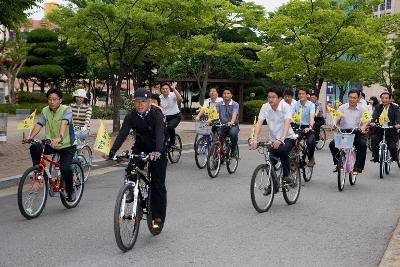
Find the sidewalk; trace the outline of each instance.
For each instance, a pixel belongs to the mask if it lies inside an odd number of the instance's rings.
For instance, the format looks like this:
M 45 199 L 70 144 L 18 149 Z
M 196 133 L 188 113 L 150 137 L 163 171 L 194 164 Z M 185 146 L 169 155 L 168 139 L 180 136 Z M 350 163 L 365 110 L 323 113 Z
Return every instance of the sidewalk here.
M 20 121 L 16 120 L 15 116 L 8 117 L 7 134 L 7 143 L 3 144 L 0 144 L 0 179 L 13 176 L 20 175 L 32 164 L 29 152 L 29 145 L 21 143 L 23 132 L 28 136 L 29 130 L 17 130 L 17 125 Z M 183 144 L 187 144 L 186 148 L 193 144 L 195 136 L 195 124 L 191 121 L 182 121 L 177 128 L 177 132 L 181 137 Z M 93 146 L 99 125 L 100 120 L 95 119 L 91 121 L 91 133 L 88 141 L 91 146 Z M 240 125 L 239 140 L 244 141 L 248 139 L 249 133 L 252 125 L 245 124 Z M 121 148 L 120 151 L 126 150 L 131 148 L 133 144 L 132 138 L 128 137 L 127 139 Z M 112 127 L 112 120 L 103 120 L 106 128 L 110 133 Z M 94 151 L 93 160 L 102 160 L 102 155 L 99 151 Z M 43 129 L 36 139 L 43 138 L 44 134 L 44 130 Z M 113 142 L 116 136 L 112 136 L 112 144 Z

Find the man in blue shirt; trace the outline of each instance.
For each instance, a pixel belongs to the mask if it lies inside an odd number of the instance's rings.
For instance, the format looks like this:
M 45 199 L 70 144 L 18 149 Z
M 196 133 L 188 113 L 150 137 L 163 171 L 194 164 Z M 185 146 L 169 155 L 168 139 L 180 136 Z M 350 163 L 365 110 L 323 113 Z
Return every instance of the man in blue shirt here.
M 307 138 L 306 140 L 306 144 L 308 148 L 308 157 L 309 161 L 307 166 L 312 167 L 315 165 L 314 155 L 315 149 L 315 132 L 313 131 L 315 111 L 315 105 L 306 98 L 309 93 L 308 89 L 303 88 L 298 90 L 298 94 L 299 100 L 296 104 L 295 109 L 294 107 L 294 112 L 301 110 L 301 117 L 300 121 L 299 126 L 304 132 Z
M 226 124 L 228 126 L 221 128 L 222 138 L 229 134 L 231 142 L 231 157 L 234 157 L 236 148 L 238 141 L 239 125 L 238 127 L 239 121 L 238 115 L 239 111 L 239 104 L 232 99 L 232 93 L 230 88 L 224 88 L 223 93 L 223 102 L 217 103 L 217 111 L 219 115 L 219 118 L 222 124 Z

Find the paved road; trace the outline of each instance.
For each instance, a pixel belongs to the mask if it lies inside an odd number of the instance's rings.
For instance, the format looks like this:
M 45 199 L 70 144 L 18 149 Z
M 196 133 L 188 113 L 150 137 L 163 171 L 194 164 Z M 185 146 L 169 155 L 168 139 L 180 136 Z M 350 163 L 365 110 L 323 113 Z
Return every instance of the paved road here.
M 252 207 L 249 195 L 249 183 L 251 172 L 262 159 L 258 153 L 241 146 L 242 158 L 238 172 L 230 177 L 224 168 L 218 177 L 211 180 L 203 169 L 198 171 L 193 160 L 193 154 L 186 154 L 180 163 L 169 166 L 167 181 L 168 191 L 168 209 L 166 225 L 162 234 L 156 237 L 150 235 L 145 224 L 143 224 L 134 250 L 124 254 L 119 251 L 114 240 L 112 216 L 115 198 L 122 181 L 122 170 L 118 168 L 111 172 L 93 177 L 88 182 L 82 202 L 76 209 L 65 210 L 58 199 L 50 199 L 42 215 L 35 220 L 27 221 L 19 214 L 15 195 L 0 197 L 0 266 L 35 266 L 42 265 L 83 266 L 178 266 L 239 266 L 376 266 L 380 261 L 400 213 L 399 197 L 400 185 L 399 169 L 395 167 L 391 176 L 379 181 L 377 167 L 368 162 L 367 168 L 354 187 L 347 184 L 343 193 L 338 192 L 335 179 L 331 172 L 332 168 L 327 150 L 317 152 L 317 164 L 314 179 L 303 187 L 298 203 L 291 206 L 286 205 L 280 193 L 268 213 L 258 214 Z

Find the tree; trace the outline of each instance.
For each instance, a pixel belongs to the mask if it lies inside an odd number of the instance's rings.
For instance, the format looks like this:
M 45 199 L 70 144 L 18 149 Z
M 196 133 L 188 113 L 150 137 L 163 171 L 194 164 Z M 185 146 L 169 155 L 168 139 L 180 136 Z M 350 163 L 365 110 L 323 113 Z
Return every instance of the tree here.
M 26 59 L 27 52 L 29 47 L 26 42 L 21 33 L 17 33 L 14 39 L 8 40 L 5 45 L 4 53 L 0 54 L 0 72 L 8 77 L 7 83 L 9 94 L 9 99 L 10 103 L 15 103 L 15 91 L 14 87 L 16 78 L 18 74 Z
M 307 86 L 319 94 L 321 87 L 327 76 L 327 68 L 345 57 L 361 54 L 365 43 L 375 43 L 375 40 L 384 40 L 385 36 L 382 32 L 371 30 L 373 5 L 378 1 L 363 1 L 359 0 L 337 1 L 326 0 L 306 1 L 294 0 L 282 6 L 258 27 L 265 33 L 268 41 L 264 51 L 259 52 L 260 62 L 270 76 L 275 79 L 281 80 L 292 86 Z
M 87 67 L 88 61 L 87 56 L 78 54 L 76 46 L 72 46 L 65 42 L 61 45 L 61 49 L 62 59 L 60 65 L 64 71 L 65 85 L 65 89 L 69 92 L 74 89 L 78 81 L 87 77 Z
M 24 65 L 18 75 L 19 78 L 32 80 L 36 84 L 40 85 L 42 94 L 46 84 L 55 85 L 57 86 L 63 80 L 64 72 L 63 68 L 59 65 L 62 60 L 62 56 L 60 55 L 59 48 L 58 37 L 56 33 L 48 29 L 40 28 L 42 29 L 36 29 L 30 32 L 27 37 L 27 43 L 32 45 L 29 51 Z

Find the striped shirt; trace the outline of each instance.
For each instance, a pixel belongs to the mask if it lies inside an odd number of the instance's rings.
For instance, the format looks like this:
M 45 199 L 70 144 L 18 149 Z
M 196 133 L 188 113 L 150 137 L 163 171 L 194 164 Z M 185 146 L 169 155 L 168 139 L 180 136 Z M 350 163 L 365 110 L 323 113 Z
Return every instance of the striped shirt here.
M 72 103 L 71 105 L 73 120 L 73 124 L 76 126 L 82 126 L 80 127 L 86 126 L 88 129 L 90 126 L 90 121 L 92 114 L 92 109 L 90 105 L 82 104 L 78 106 L 76 103 Z

